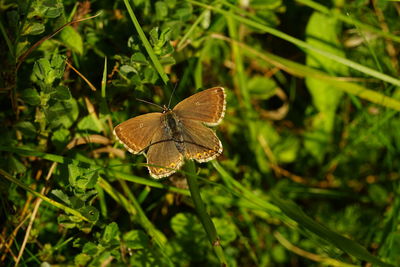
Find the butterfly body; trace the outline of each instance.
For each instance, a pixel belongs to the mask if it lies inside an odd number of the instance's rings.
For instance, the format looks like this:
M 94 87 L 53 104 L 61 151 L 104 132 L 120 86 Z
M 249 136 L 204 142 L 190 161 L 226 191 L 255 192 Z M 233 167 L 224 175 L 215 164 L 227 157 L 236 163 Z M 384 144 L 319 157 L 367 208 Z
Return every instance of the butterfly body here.
M 172 110 L 164 106 L 163 113 L 149 113 L 132 118 L 118 125 L 114 129 L 114 133 L 117 138 L 125 147 L 130 152 L 134 154 L 144 153 L 147 158 L 148 167 L 150 174 L 153 178 L 161 178 L 169 176 L 178 170 L 184 162 L 184 158 L 193 159 L 199 162 L 206 162 L 214 159 L 222 153 L 222 144 L 212 129 L 205 126 L 214 126 L 220 123 L 225 113 L 225 93 L 223 87 L 214 87 L 195 94 L 178 103 Z
M 170 136 L 170 140 L 174 141 L 175 145 L 179 152 L 183 154 L 185 149 L 184 148 L 184 141 L 182 129 L 182 125 L 178 118 L 174 113 L 172 110 L 169 110 L 165 112 L 163 118 L 162 116 L 163 121 L 164 129 L 167 133 L 168 136 Z

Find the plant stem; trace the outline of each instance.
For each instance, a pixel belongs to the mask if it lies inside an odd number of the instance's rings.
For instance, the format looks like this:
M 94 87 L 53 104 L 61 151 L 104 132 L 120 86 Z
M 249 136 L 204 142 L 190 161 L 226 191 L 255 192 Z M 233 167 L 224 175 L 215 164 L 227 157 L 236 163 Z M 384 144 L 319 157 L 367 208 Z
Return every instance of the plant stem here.
M 199 187 L 197 181 L 197 177 L 195 173 L 195 165 L 193 161 L 187 161 L 185 164 L 185 168 L 187 180 L 192 199 L 200 220 L 207 234 L 209 240 L 212 246 L 215 253 L 220 261 L 221 265 L 226 266 L 227 264 L 223 250 L 215 227 L 208 213 L 207 213 L 205 205 L 201 197 Z

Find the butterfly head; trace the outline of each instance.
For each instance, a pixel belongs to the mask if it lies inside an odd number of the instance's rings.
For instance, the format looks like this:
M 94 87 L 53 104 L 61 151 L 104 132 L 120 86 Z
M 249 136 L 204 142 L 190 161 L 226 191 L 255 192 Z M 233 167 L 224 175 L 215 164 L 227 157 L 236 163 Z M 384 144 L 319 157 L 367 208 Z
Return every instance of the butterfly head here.
M 171 109 L 165 105 L 164 104 L 162 108 L 163 108 L 162 114 L 163 113 L 164 114 L 168 112 L 169 111 L 171 111 Z

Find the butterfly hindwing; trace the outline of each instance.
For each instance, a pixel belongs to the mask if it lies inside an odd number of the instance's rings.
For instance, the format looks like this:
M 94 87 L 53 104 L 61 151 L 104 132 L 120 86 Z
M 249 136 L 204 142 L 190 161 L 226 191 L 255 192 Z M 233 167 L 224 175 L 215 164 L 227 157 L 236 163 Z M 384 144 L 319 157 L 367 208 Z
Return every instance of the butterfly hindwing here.
M 177 171 L 182 165 L 184 161 L 183 156 L 178 150 L 174 142 L 165 127 L 164 125 L 158 129 L 154 135 L 148 150 L 147 155 L 147 163 L 149 164 L 148 168 L 151 176 L 154 178 L 161 178 L 166 177 Z
M 214 159 L 221 154 L 223 150 L 222 145 L 220 141 L 214 132 L 214 131 L 208 128 L 201 123 L 197 121 L 191 120 L 181 120 L 185 150 L 185 157 L 189 159 L 194 159 L 199 162 L 206 162 Z
M 176 105 L 173 110 L 181 119 L 194 120 L 202 122 L 209 126 L 214 126 L 220 123 L 224 116 L 226 103 L 225 94 L 224 88 L 220 87 L 215 87 L 200 92 L 193 95 L 185 99 Z

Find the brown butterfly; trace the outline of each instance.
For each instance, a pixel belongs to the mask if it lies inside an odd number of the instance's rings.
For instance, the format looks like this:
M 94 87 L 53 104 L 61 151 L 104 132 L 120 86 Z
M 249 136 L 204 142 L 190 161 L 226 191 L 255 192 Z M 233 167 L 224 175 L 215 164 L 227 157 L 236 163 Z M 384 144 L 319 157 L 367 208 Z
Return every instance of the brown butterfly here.
M 147 158 L 148 167 L 150 174 L 153 178 L 161 178 L 169 176 L 174 173 L 181 167 L 184 162 L 184 158 L 190 159 L 194 159 L 199 162 L 206 162 L 214 159 L 221 154 L 223 149 L 220 141 L 213 130 L 205 126 L 215 126 L 219 124 L 224 116 L 226 104 L 226 98 L 224 88 L 220 87 L 214 87 L 195 94 L 185 99 L 176 105 L 172 110 L 164 106 L 162 114 L 158 112 L 141 115 L 130 119 L 118 125 L 114 129 L 114 133 L 117 138 L 125 147 L 130 152 L 134 154 L 144 153 Z

